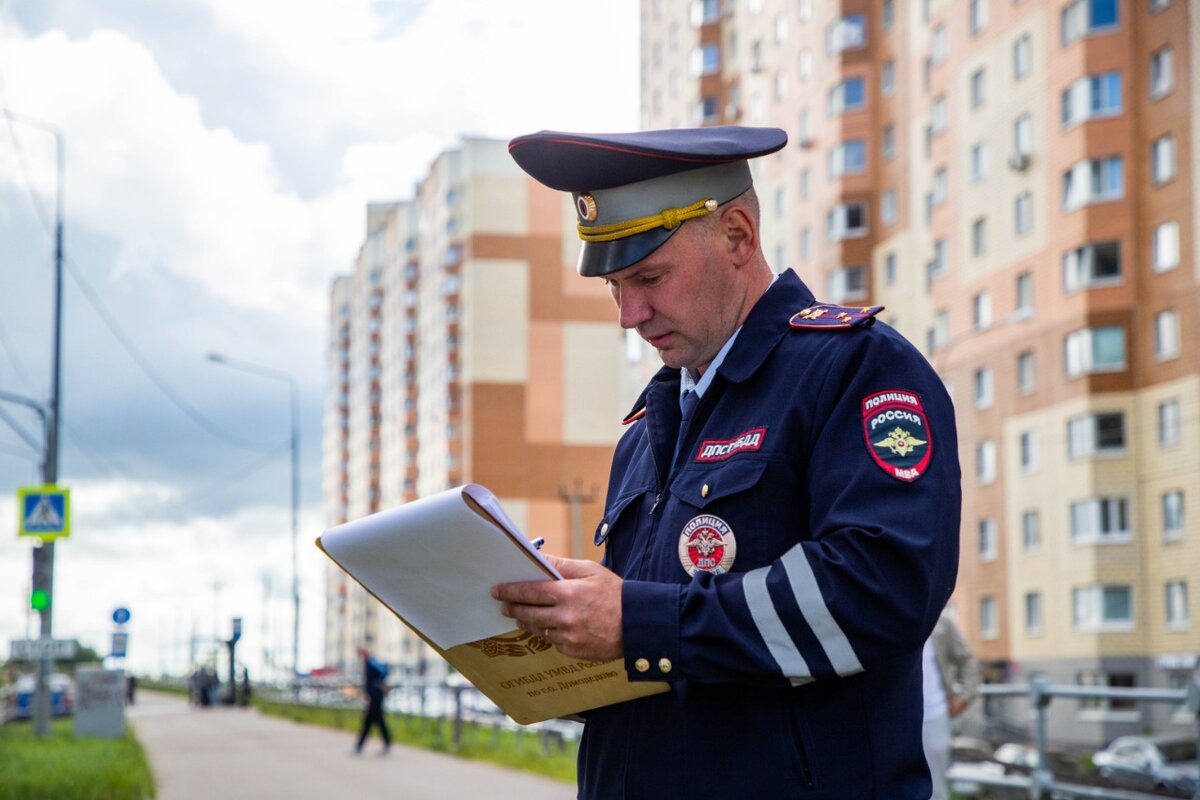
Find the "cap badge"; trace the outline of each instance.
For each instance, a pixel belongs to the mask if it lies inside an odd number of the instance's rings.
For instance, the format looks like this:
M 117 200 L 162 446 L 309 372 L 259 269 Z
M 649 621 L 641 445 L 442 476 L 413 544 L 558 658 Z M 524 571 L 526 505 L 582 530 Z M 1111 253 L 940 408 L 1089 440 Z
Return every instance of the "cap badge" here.
M 720 518 L 709 514 L 702 514 L 689 521 L 681 533 L 678 545 L 678 552 L 681 564 L 687 573 L 694 576 L 698 572 L 706 572 L 714 574 L 722 574 L 730 571 L 736 556 L 736 541 L 732 530 L 728 524 Z
M 598 209 L 596 201 L 593 195 L 589 193 L 581 193 L 577 200 L 577 211 L 581 219 L 588 222 L 594 222 L 598 217 Z
M 870 395 L 863 400 L 863 420 L 865 440 L 869 451 L 876 464 L 888 474 L 902 482 L 914 482 L 927 470 L 932 454 L 932 434 L 920 397 L 912 392 L 901 390 L 887 390 Z

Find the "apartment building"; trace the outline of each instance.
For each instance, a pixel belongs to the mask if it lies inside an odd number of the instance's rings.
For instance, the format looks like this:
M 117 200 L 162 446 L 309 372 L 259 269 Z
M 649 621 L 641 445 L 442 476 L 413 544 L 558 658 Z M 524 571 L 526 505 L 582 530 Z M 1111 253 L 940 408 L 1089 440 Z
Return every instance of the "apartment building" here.
M 324 490 L 327 524 L 334 525 L 465 483 L 480 483 L 493 491 L 523 532 L 546 538 L 546 551 L 578 557 L 598 557 L 591 526 L 600 518 L 610 456 L 629 405 L 626 343 L 604 284 L 579 278 L 574 269 L 579 247 L 569 200 L 533 181 L 510 160 L 504 141 L 470 138 L 436 158 L 411 200 L 368 205 L 366 235 L 351 274 L 334 280 L 330 294 L 328 389 L 324 427 Z M 326 664 L 354 672 L 356 646 L 367 643 L 382 658 L 413 673 L 435 677 L 445 672 L 443 662 L 332 563 L 327 570 Z
M 765 251 L 777 270 L 793 266 L 823 300 L 887 305 L 882 317 L 923 348 L 949 386 L 958 410 L 964 497 L 961 564 L 954 606 L 991 681 L 1024 681 L 1039 674 L 1058 684 L 1184 687 L 1200 657 L 1200 342 L 1200 260 L 1197 152 L 1200 117 L 1200 1 L 1187 0 L 646 0 L 642 4 L 642 119 L 645 129 L 705 124 L 775 125 L 789 131 L 789 147 L 755 164 Z M 1050 736 L 1087 745 L 1150 728 L 1187 731 L 1195 721 L 1179 709 L 1122 702 L 1056 700 L 1051 709 Z M 1015 724 L 1025 723 L 1020 702 L 1007 710 Z

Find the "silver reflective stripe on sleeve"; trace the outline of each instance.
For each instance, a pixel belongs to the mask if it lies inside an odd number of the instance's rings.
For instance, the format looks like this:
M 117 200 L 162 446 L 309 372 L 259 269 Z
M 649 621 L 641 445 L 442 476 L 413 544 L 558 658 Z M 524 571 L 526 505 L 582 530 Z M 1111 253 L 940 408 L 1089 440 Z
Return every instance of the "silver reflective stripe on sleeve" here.
M 814 573 L 801 545 L 795 545 L 780 559 L 788 578 L 797 603 L 811 629 L 821 644 L 832 666 L 840 677 L 864 671 L 862 666 L 845 634 L 831 614 L 822 595 Z
M 763 567 L 744 574 L 742 584 L 746 602 L 756 626 L 768 649 L 784 675 L 795 686 L 811 682 L 813 678 L 806 662 L 796 647 L 778 615 L 768 592 L 766 581 L 770 567 Z

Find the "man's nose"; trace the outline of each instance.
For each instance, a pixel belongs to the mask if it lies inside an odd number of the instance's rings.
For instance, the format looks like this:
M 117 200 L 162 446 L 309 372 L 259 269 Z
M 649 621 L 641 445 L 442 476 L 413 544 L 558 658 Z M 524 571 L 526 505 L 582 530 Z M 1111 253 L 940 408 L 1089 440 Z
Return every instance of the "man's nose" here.
M 622 328 L 627 329 L 635 328 L 649 320 L 653 314 L 651 307 L 638 292 L 626 290 L 621 292 L 618 302 L 620 324 Z

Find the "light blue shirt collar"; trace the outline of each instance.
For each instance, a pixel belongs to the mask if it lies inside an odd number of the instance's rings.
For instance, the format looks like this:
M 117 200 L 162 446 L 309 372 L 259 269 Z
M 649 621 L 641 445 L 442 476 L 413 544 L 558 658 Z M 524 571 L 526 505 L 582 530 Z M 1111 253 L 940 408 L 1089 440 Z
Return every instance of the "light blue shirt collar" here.
M 681 406 L 683 394 L 690 390 L 695 392 L 699 400 L 712 382 L 717 370 L 731 348 L 741 329 L 740 325 L 730 336 L 699 380 L 695 378 L 689 368 L 681 368 L 680 397 Z M 772 279 L 771 286 L 778 279 L 779 275 L 775 274 Z

